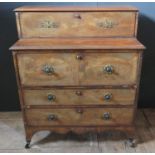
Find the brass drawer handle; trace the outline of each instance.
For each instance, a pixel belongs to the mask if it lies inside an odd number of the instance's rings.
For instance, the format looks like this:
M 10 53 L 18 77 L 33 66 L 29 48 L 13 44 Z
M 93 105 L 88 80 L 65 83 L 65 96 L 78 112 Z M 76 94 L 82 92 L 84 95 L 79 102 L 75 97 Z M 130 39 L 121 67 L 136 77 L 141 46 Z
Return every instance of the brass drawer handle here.
M 102 21 L 97 23 L 97 26 L 101 28 L 108 29 L 114 28 L 114 26 L 118 25 L 118 22 L 108 19 L 106 19 Z
M 52 66 L 48 65 L 44 65 L 42 69 L 43 72 L 49 75 L 53 74 L 54 72 L 54 68 Z
M 55 101 L 56 100 L 56 96 L 51 94 L 50 95 L 49 93 L 47 97 L 49 101 Z
M 82 114 L 83 113 L 83 109 L 79 108 L 75 110 L 77 111 L 75 112 Z
M 112 94 L 110 93 L 106 93 L 104 96 L 104 100 L 109 101 L 111 100 L 112 96 Z
M 82 55 L 78 55 L 77 54 L 76 59 L 81 60 L 83 59 L 83 56 Z
M 102 119 L 107 120 L 111 119 L 111 116 L 109 112 L 105 112 L 103 115 Z
M 74 93 L 78 96 L 82 96 L 82 92 L 81 91 L 77 91 Z
M 74 15 L 75 18 L 80 19 L 82 18 L 80 14 L 76 13 Z
M 48 115 L 48 118 L 46 118 L 50 121 L 58 119 L 57 118 L 57 116 L 53 114 Z
M 114 67 L 111 65 L 105 65 L 103 69 L 104 72 L 108 74 L 112 74 L 114 71 Z
M 48 20 L 44 20 L 46 21 L 41 22 L 40 27 L 43 28 L 49 29 L 50 28 L 58 28 L 59 27 L 59 23 Z

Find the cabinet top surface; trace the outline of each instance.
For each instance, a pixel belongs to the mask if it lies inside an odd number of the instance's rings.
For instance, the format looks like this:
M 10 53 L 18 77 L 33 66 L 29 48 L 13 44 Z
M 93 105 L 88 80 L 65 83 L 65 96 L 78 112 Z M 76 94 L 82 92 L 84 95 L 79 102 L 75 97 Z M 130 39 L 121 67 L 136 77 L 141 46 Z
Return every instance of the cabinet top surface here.
M 39 38 L 41 39 L 31 38 L 33 39 L 21 39 L 16 42 L 10 49 L 11 50 L 41 50 L 60 49 L 144 49 L 145 47 L 135 38 L 90 38 L 82 38 L 78 39 L 72 38 L 71 39 L 67 38 L 63 39 L 64 38 L 44 39 Z
M 138 9 L 134 7 L 130 6 L 119 6 L 107 7 L 109 6 L 104 7 L 98 6 L 94 7 L 90 6 L 87 7 L 83 6 L 58 6 L 60 7 L 56 6 L 25 6 L 17 8 L 13 11 L 18 12 L 38 12 L 42 11 L 40 12 L 56 11 L 138 11 Z

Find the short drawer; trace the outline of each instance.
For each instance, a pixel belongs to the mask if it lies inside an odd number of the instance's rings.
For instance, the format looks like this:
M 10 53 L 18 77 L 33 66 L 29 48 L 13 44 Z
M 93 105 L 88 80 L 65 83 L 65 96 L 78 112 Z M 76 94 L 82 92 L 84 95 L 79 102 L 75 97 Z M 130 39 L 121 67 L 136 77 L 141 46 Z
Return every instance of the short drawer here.
M 19 21 L 18 25 L 20 26 L 19 30 L 21 31 L 20 34 L 21 34 L 23 38 L 50 37 L 113 37 L 118 36 L 125 37 L 130 36 L 130 37 L 135 35 L 136 23 L 136 12 L 131 12 L 125 11 L 111 12 L 113 11 L 109 12 L 21 12 L 19 15 Z
M 81 61 L 79 75 L 79 81 L 80 85 L 121 85 L 136 84 L 137 80 L 138 65 L 139 55 L 138 53 L 113 53 L 109 51 L 108 53 L 84 53 L 83 56 L 83 61 Z
M 65 125 L 78 126 L 97 126 L 124 125 L 131 125 L 133 118 L 134 109 L 130 108 L 91 108 L 75 109 L 70 108 L 72 109 L 30 109 L 26 110 L 26 117 L 28 125 L 37 126 L 61 126 Z
M 57 51 L 52 51 L 53 53 L 46 53 L 42 54 L 36 53 L 30 54 L 18 54 L 17 56 L 18 62 L 19 74 L 21 82 L 22 85 L 31 86 L 40 86 L 67 85 L 74 85 L 78 84 L 78 72 L 77 74 L 78 68 L 78 61 L 76 61 L 76 54 L 74 53 L 55 53 Z
M 134 104 L 135 96 L 135 89 L 48 89 L 44 90 L 24 90 L 23 93 L 24 97 L 24 101 L 25 105 L 132 105 Z
M 124 85 L 136 84 L 137 82 L 138 63 L 139 57 L 139 53 L 134 52 L 128 53 L 130 52 L 118 53 L 114 53 L 110 50 L 109 53 L 82 53 L 82 57 L 83 57 L 82 61 L 80 62 L 79 81 L 80 85 Z M 89 50 L 86 51 L 89 52 Z

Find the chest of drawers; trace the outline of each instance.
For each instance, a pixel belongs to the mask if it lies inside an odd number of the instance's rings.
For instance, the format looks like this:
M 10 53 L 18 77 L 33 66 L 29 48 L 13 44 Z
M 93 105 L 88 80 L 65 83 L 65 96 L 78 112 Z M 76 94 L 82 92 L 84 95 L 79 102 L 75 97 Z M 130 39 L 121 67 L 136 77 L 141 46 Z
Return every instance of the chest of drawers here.
M 21 106 L 22 109 L 27 143 L 25 148 L 28 148 L 32 137 L 35 132 L 42 130 L 50 130 L 60 133 L 64 133 L 72 131 L 77 133 L 90 132 L 101 132 L 107 130 L 118 130 L 127 132 L 133 139 L 134 130 L 134 121 L 136 110 L 136 104 L 138 97 L 138 93 L 142 59 L 142 54 L 144 47 L 136 38 L 138 13 L 137 9 L 131 7 L 113 8 L 63 7 L 23 7 L 15 9 L 16 15 L 19 39 L 11 48 L 13 55 Z M 132 139 L 129 140 L 134 144 Z

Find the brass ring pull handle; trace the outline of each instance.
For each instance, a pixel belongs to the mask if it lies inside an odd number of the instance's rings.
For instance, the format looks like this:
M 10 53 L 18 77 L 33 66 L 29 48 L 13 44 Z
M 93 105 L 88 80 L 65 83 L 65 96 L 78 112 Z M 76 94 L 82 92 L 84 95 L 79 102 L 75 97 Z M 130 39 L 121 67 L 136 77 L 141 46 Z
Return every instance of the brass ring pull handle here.
M 48 118 L 46 118 L 50 121 L 58 119 L 57 118 L 57 116 L 53 114 L 48 115 Z
M 108 74 L 112 74 L 114 71 L 114 69 L 112 65 L 106 65 L 103 69 L 104 72 Z
M 56 96 L 51 94 L 47 94 L 49 95 L 47 97 L 49 101 L 53 101 L 56 100 Z
M 54 73 L 54 68 L 52 66 L 48 65 L 44 65 L 42 71 L 47 74 L 50 75 Z
M 109 112 L 106 112 L 104 113 L 102 118 L 105 120 L 107 120 L 111 119 L 111 116 Z
M 78 55 L 77 54 L 76 59 L 81 60 L 83 59 L 83 56 L 82 55 Z
M 81 91 L 77 91 L 75 92 L 77 96 L 82 96 L 82 92 Z
M 75 110 L 77 111 L 75 112 L 82 114 L 83 113 L 83 109 L 79 108 Z
M 112 96 L 112 94 L 110 93 L 108 93 L 104 95 L 104 100 L 109 101 L 111 100 Z
M 75 18 L 80 19 L 81 19 L 81 15 L 77 13 L 75 13 L 74 16 Z

